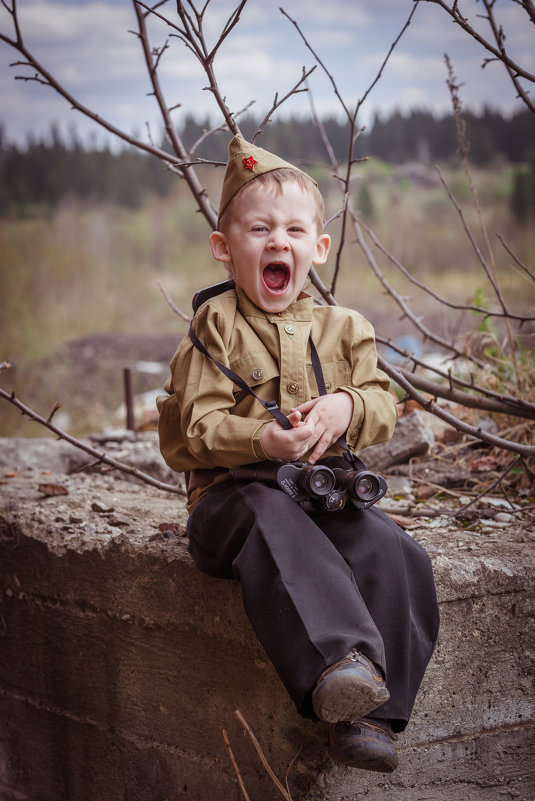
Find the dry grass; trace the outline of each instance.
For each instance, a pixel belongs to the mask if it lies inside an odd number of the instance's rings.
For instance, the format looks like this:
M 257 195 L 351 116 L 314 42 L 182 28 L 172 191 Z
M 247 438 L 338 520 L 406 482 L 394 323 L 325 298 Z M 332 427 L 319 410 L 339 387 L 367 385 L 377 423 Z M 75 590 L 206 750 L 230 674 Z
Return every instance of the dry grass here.
M 139 211 L 67 202 L 53 213 L 37 212 L 29 219 L 0 219 L 0 249 L 3 265 L 0 275 L 2 306 L 0 361 L 6 359 L 16 366 L 16 392 L 29 402 L 41 399 L 32 379 L 33 364 L 53 354 L 64 342 L 91 334 L 112 332 L 183 335 L 185 327 L 167 306 L 156 284 L 161 281 L 179 307 L 189 313 L 191 297 L 197 288 L 225 278 L 220 266 L 213 261 L 207 242 L 209 231 L 204 219 L 195 210 L 185 187 L 179 183 L 168 199 L 150 198 Z M 360 179 L 368 182 L 376 215 L 368 221 L 382 243 L 418 277 L 446 297 L 466 304 L 483 288 L 489 298 L 485 278 L 445 192 L 434 179 L 435 171 L 429 168 L 430 184 L 422 187 L 399 175 L 390 166 L 373 162 L 362 167 Z M 338 302 L 361 310 L 385 337 L 412 331 L 409 324 L 399 320 L 399 311 L 383 293 L 357 245 L 350 242 L 345 252 L 337 294 Z M 481 201 L 491 234 L 499 231 L 526 265 L 535 264 L 535 246 L 528 230 L 518 227 L 508 211 L 509 167 L 477 173 Z M 447 336 L 475 324 L 466 314 L 443 312 L 433 300 L 403 280 L 382 256 L 376 255 L 388 278 L 401 294 L 413 296 L 417 312 Z M 503 290 L 512 307 L 533 311 L 535 296 L 533 283 L 511 266 L 511 260 L 496 239 L 496 257 Z M 446 172 L 451 187 L 462 200 L 468 194 L 459 170 Z M 16 433 L 19 424 L 0 407 L 0 433 Z M 337 211 L 338 197 L 328 194 L 329 214 Z M 322 270 L 322 277 L 329 283 L 333 261 Z M 336 221 L 330 229 L 336 243 Z M 477 231 L 471 210 L 466 213 Z

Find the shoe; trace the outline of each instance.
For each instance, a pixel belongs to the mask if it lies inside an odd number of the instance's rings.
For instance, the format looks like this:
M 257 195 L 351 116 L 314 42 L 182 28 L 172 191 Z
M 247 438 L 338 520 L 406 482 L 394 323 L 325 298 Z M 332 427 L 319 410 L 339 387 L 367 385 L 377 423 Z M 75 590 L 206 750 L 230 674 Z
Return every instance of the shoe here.
M 386 720 L 363 718 L 352 723 L 344 722 L 333 724 L 329 727 L 329 752 L 332 758 L 337 762 L 351 767 L 378 772 L 389 773 L 395 770 L 399 761 L 393 744 L 397 738 Z
M 323 672 L 317 682 L 312 694 L 313 711 L 320 720 L 331 723 L 342 721 L 354 721 L 364 716 L 386 702 L 390 696 L 381 673 L 375 664 L 357 650 L 353 648 L 350 653 Z

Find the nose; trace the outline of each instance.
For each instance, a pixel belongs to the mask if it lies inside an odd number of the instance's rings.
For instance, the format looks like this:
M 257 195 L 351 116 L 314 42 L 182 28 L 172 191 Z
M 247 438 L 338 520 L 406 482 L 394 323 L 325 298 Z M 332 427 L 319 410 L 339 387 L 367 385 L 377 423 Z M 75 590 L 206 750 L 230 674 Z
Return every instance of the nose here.
M 285 251 L 289 249 L 288 238 L 287 240 L 286 230 L 278 228 L 273 228 L 268 243 L 268 249 L 276 251 Z

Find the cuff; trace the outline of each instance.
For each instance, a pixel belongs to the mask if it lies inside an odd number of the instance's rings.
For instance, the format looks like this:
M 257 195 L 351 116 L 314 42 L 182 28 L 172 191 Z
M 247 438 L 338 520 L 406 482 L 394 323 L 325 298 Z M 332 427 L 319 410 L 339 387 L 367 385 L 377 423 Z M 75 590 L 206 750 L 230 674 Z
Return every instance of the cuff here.
M 355 392 L 351 387 L 340 387 L 335 390 L 336 392 L 344 391 L 351 395 L 353 402 L 353 415 L 346 431 L 346 441 L 349 447 L 353 450 L 355 450 L 360 433 L 364 417 L 364 406 L 363 401 L 359 393 Z
M 253 435 L 252 442 L 252 446 L 255 457 L 262 461 L 269 460 L 270 457 L 267 455 L 262 446 L 260 439 L 265 426 L 269 424 L 266 422 L 262 422 L 256 430 Z

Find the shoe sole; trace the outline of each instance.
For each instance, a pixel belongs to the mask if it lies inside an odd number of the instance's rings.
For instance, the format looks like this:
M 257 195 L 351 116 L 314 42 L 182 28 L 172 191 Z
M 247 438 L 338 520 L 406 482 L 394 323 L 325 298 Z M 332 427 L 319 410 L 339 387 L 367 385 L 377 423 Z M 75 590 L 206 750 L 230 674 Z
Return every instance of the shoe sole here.
M 398 760 L 396 756 L 386 755 L 378 755 L 374 757 L 364 758 L 354 755 L 337 752 L 333 749 L 329 749 L 329 754 L 334 761 L 338 764 L 353 768 L 384 773 L 392 773 L 398 766 Z
M 388 689 L 384 686 L 375 686 L 363 679 L 359 682 L 358 677 L 345 675 L 341 672 L 340 676 L 333 677 L 323 692 L 319 691 L 313 695 L 312 701 L 315 714 L 322 722 L 335 723 L 343 721 L 354 721 L 365 716 L 386 702 L 390 696 Z

